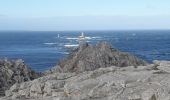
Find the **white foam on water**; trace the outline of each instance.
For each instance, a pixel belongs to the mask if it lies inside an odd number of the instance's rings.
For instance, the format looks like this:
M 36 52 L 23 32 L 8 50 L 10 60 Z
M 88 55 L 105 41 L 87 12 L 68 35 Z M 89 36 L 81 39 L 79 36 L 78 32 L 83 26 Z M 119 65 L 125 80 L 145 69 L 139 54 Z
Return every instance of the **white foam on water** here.
M 64 45 L 64 47 L 78 47 L 80 45 L 78 44 L 68 44 Z
M 100 39 L 102 37 L 85 37 L 85 39 Z M 68 37 L 65 39 L 72 40 L 78 40 L 79 38 L 72 37 Z
M 43 43 L 47 45 L 53 45 L 58 43 L 54 43 L 50 42 L 48 43 Z
M 90 37 L 85 37 L 85 39 L 93 39 Z
M 87 40 L 98 39 L 103 39 L 100 37 L 86 37 L 83 39 Z M 65 37 L 65 39 L 70 40 L 76 40 L 76 41 L 80 39 L 81 38 L 75 37 Z
M 69 52 L 59 52 L 57 53 L 64 54 L 69 54 Z
M 78 40 L 80 38 L 67 38 L 65 39 L 72 40 Z
M 90 37 L 93 39 L 100 39 L 102 37 Z

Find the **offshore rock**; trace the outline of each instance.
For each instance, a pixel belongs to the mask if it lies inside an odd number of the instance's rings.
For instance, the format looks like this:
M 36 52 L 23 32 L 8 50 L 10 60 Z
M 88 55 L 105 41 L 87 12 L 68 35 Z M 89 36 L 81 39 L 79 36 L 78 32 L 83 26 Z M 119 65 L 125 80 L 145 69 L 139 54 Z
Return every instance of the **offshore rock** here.
M 10 87 L 16 83 L 16 86 L 18 82 L 19 83 L 32 80 L 39 77 L 39 74 L 30 69 L 27 65 L 25 65 L 24 61 L 20 59 L 19 60 L 15 60 L 14 62 L 14 60 L 0 59 L 0 96 L 4 96 L 5 92 L 5 90 L 9 89 Z M 12 94 L 8 94 L 8 91 L 7 93 L 6 91 L 7 95 L 11 95 Z M 12 91 L 16 91 L 15 89 Z
M 118 50 L 111 47 L 111 45 L 105 42 L 102 42 L 94 46 L 86 43 L 87 44 L 82 45 L 71 53 L 67 58 L 61 61 L 60 60 L 59 66 L 57 66 L 54 72 L 56 71 L 63 72 L 77 72 L 90 71 L 94 70 L 98 68 L 103 68 L 113 66 L 123 67 L 130 66 L 134 66 L 147 65 L 147 62 L 132 55 L 128 53 L 122 52 L 121 52 Z
M 157 63 L 144 66 L 140 66 L 134 67 L 136 66 L 120 67 L 114 66 L 103 68 L 99 68 L 92 71 L 85 71 L 81 73 L 52 73 L 34 80 L 33 81 L 25 82 L 18 84 L 13 85 L 10 89 L 6 91 L 6 96 L 2 98 L 0 98 L 0 100 L 26 100 L 24 99 L 33 100 L 169 100 L 170 96 L 170 74 L 167 69 L 167 71 L 162 69 L 163 66 L 169 66 L 170 62 L 170 61 L 159 61 L 159 64 Z M 154 67 L 157 66 L 157 68 Z

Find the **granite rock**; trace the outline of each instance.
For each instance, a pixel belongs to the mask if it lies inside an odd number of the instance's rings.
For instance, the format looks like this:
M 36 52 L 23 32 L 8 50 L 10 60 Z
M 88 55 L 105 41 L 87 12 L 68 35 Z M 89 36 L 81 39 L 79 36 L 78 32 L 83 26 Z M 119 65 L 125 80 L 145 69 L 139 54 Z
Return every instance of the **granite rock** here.
M 40 75 L 40 74 L 35 72 L 28 67 L 24 62 L 24 61 L 20 59 L 16 60 L 0 59 L 0 96 L 3 96 L 5 94 L 5 90 L 9 89 L 10 87 L 16 83 L 16 84 L 19 83 L 32 80 L 39 77 Z M 6 93 L 9 95 L 11 94 Z M 14 89 L 13 91 L 15 91 Z
M 103 68 L 112 66 L 123 67 L 130 66 L 134 66 L 147 65 L 147 62 L 139 58 L 128 53 L 122 52 L 116 49 L 112 48 L 110 44 L 106 42 L 102 42 L 95 45 L 85 44 L 80 45 L 79 48 L 78 48 L 71 53 L 68 57 L 63 60 L 60 61 L 59 66 L 55 67 L 56 68 L 55 71 L 64 72 L 77 72 L 77 73 L 86 71 L 90 71 L 94 70 L 98 68 Z
M 159 65 L 157 64 L 151 64 L 143 66 L 139 66 L 135 67 L 136 66 L 120 67 L 114 66 L 103 68 L 99 68 L 92 71 L 85 71 L 81 73 L 75 73 L 77 72 L 69 73 L 71 72 L 63 73 L 53 73 L 28 82 L 24 82 L 13 86 L 6 92 L 6 96 L 0 99 L 1 100 L 11 99 L 14 100 L 21 100 L 25 99 L 34 100 L 169 100 L 170 94 L 169 95 L 170 87 L 170 74 L 166 71 L 162 71 L 162 69 L 160 69 L 159 70 L 160 66 L 169 66 L 170 61 L 169 63 L 168 60 L 165 64 L 165 61 L 159 61 Z M 158 69 L 154 69 L 154 65 L 158 67 Z

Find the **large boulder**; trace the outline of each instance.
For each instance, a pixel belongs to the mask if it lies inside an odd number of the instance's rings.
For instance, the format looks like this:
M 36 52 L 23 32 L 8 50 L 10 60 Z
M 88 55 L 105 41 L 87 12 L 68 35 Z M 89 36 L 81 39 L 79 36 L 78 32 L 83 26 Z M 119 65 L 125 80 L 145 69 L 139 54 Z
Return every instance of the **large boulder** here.
M 59 66 L 58 65 L 56 70 L 55 68 L 56 71 L 67 72 L 77 72 L 90 71 L 94 70 L 98 68 L 103 68 L 113 66 L 123 67 L 128 66 L 133 66 L 146 65 L 147 63 L 147 62 L 132 55 L 128 53 L 122 52 L 118 50 L 111 47 L 111 45 L 105 42 L 102 42 L 94 46 L 86 43 L 87 44 L 80 45 L 80 47 L 75 50 L 65 59 L 60 61 Z
M 0 96 L 3 96 L 5 94 L 5 90 L 9 89 L 10 87 L 16 83 L 19 83 L 32 80 L 39 77 L 40 74 L 35 72 L 28 67 L 24 62 L 24 61 L 20 59 L 18 60 L 14 60 L 0 59 Z

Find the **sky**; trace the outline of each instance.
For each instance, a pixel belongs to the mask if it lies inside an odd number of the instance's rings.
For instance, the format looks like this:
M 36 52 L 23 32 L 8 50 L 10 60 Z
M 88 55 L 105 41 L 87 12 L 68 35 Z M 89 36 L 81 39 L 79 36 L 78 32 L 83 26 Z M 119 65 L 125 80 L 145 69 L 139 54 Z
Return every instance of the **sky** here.
M 77 30 L 133 30 L 140 29 L 138 30 L 145 29 L 170 29 L 170 0 L 0 0 L 0 30 L 14 30 L 47 31 L 54 31 Z

